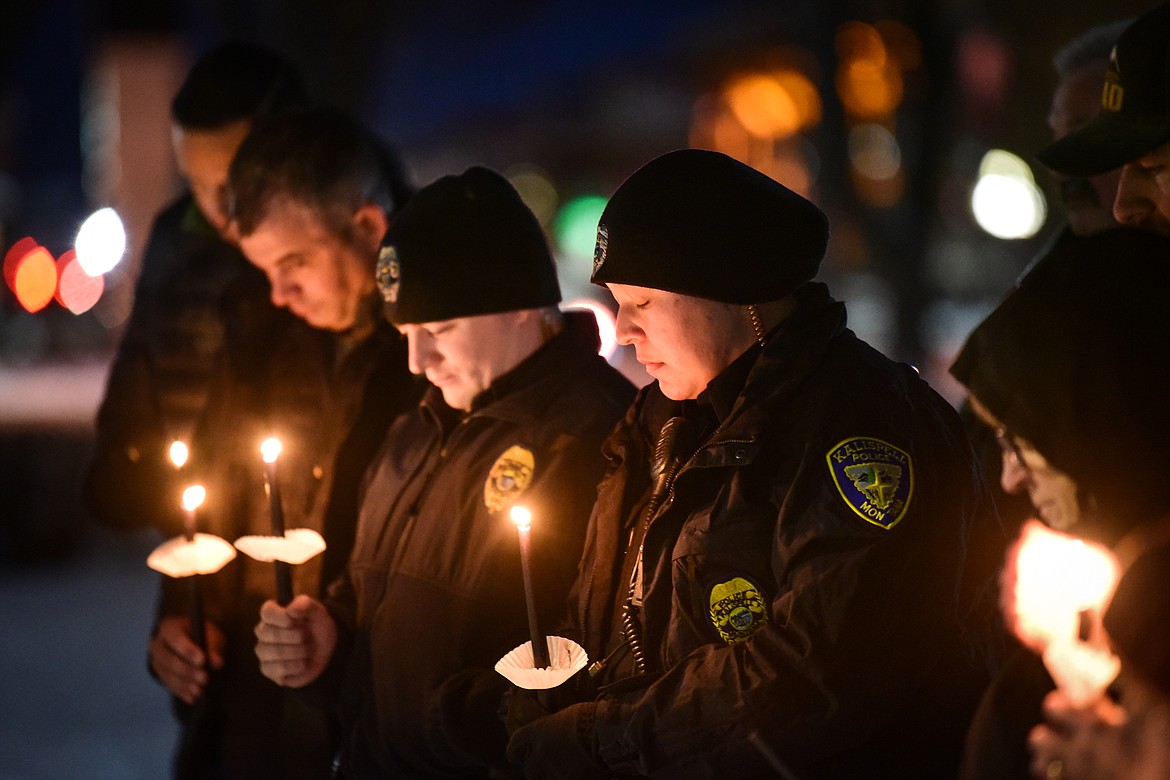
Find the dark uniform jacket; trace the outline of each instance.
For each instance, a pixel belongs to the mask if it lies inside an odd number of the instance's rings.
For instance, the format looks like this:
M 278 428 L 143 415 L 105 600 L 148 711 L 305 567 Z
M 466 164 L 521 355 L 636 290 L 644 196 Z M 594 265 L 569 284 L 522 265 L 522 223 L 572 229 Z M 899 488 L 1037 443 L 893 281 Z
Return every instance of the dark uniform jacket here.
M 259 444 L 270 435 L 280 438 L 284 448 L 276 464 L 286 528 L 310 528 L 322 534 L 328 546 L 324 553 L 292 569 L 293 592 L 321 598 L 329 581 L 339 575 L 352 548 L 359 482 L 394 416 L 415 406 L 423 387 L 407 370 L 405 341 L 380 316 L 374 333 L 355 343 L 347 336 L 314 329 L 283 311 L 276 323 L 247 330 L 229 344 L 193 445 L 187 478 L 205 485 L 208 498 L 198 513 L 198 530 L 233 541 L 243 535 L 272 533 Z M 214 673 L 203 701 L 193 709 L 179 705 L 184 727 L 177 763 L 179 777 L 325 777 L 336 750 L 336 730 L 325 716 L 261 675 L 256 655 L 254 630 L 263 600 L 275 597 L 274 564 L 258 562 L 241 553 L 216 574 L 198 577 L 206 618 L 226 633 L 225 668 Z M 189 602 L 186 582 L 164 578 L 160 613 L 186 614 Z
M 985 492 L 956 412 L 907 366 L 891 362 L 846 330 L 844 307 L 815 282 L 799 289 L 797 310 L 772 333 L 764 349 L 755 348 L 714 381 L 703 398 L 713 422 L 678 438 L 661 495 L 649 500 L 649 526 L 644 525 L 657 425 L 671 413 L 656 384 L 645 389 L 606 447 L 611 470 L 601 485 L 576 592 L 585 647 L 592 660 L 609 656 L 595 710 L 594 734 L 600 756 L 615 773 L 672 777 L 777 776 L 765 752 L 794 777 L 953 777 L 964 729 L 988 672 L 964 623 L 994 564 L 975 572 L 964 561 L 973 522 L 988 522 Z M 631 591 L 639 538 L 642 542 L 642 605 L 632 632 L 645 654 L 645 674 L 635 675 L 619 632 L 621 608 Z
M 430 388 L 416 412 L 400 417 L 390 430 L 363 497 L 356 546 L 345 577 L 336 583 L 327 602 L 343 636 L 332 667 L 311 688 L 340 695 L 345 733 L 341 763 L 346 777 L 485 777 L 490 765 L 501 766 L 507 737 L 497 713 L 506 683 L 492 668 L 500 657 L 529 638 L 517 533 L 507 514 L 511 504 L 526 505 L 532 511 L 531 554 L 539 610 L 546 623 L 561 612 L 579 558 L 585 526 L 603 468 L 600 446 L 632 399 L 634 388 L 597 354 L 598 335 L 590 315 L 566 314 L 564 330 L 480 395 L 465 416 L 446 407 L 438 390 Z

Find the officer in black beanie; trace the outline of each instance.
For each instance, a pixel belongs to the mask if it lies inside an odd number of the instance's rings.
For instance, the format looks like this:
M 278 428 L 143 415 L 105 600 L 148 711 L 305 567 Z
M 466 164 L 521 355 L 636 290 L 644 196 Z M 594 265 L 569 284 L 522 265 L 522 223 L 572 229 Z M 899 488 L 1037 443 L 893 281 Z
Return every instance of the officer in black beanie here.
M 560 615 L 579 555 L 589 510 L 604 464 L 599 445 L 633 398 L 633 387 L 598 354 L 599 336 L 592 314 L 559 312 L 560 293 L 552 258 L 538 222 L 509 183 L 497 173 L 480 167 L 440 179 L 419 191 L 391 223 L 376 272 L 386 316 L 407 339 L 411 372 L 426 376 L 431 386 L 418 407 L 395 420 L 367 477 L 354 551 L 347 569 L 323 602 L 300 596 L 285 609 L 270 601 L 263 607 L 257 650 L 265 675 L 282 686 L 303 687 L 339 708 L 345 732 L 337 762 L 340 777 L 503 777 L 507 736 L 497 712 L 508 683 L 492 669 L 495 661 L 529 637 L 516 530 L 508 518 L 509 507 L 519 502 L 532 511 L 531 556 L 540 616 L 547 627 Z
M 986 678 L 966 624 L 990 571 L 971 572 L 965 553 L 986 501 L 958 416 L 909 366 L 892 363 L 846 329 L 845 307 L 813 279 L 828 242 L 827 218 L 813 204 L 772 179 L 720 153 L 691 149 L 666 154 L 638 170 L 613 194 L 599 225 L 592 281 L 607 286 L 619 304 L 617 333 L 653 376 L 605 447 L 613 466 L 601 484 L 575 594 L 579 637 L 593 662 L 580 701 L 543 716 L 533 706 L 512 706 L 509 754 L 532 777 L 660 776 L 665 777 L 763 776 L 777 768 L 799 777 L 945 777 L 956 770 L 963 728 Z

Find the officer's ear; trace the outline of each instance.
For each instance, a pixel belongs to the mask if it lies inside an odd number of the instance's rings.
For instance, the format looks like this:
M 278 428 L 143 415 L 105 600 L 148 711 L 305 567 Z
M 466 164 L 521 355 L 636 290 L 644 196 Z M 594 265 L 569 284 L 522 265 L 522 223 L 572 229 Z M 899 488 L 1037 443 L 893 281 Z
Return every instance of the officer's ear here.
M 388 219 L 381 207 L 373 203 L 365 203 L 355 211 L 352 222 L 353 229 L 352 234 L 356 243 L 364 250 L 371 254 L 376 254 L 388 229 Z

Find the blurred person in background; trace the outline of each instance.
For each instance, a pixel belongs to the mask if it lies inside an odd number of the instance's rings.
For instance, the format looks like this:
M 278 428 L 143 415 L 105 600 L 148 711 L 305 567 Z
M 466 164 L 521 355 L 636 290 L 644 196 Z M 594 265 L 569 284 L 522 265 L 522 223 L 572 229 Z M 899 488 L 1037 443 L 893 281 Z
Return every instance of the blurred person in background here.
M 353 557 L 324 600 L 299 596 L 285 609 L 272 600 L 263 604 L 255 649 L 267 677 L 341 713 L 344 732 L 337 777 L 479 778 L 513 776 L 505 760 L 506 732 L 497 712 L 508 682 L 492 668 L 499 658 L 529 637 L 516 529 L 508 512 L 517 503 L 532 511 L 531 562 L 540 625 L 548 627 L 563 608 L 575 570 L 596 485 L 607 465 L 599 446 L 634 396 L 633 387 L 598 354 L 599 334 L 592 313 L 559 311 L 560 292 L 554 262 L 539 222 L 505 178 L 485 168 L 474 167 L 457 176 L 446 176 L 418 191 L 390 227 L 378 277 L 385 300 L 385 315 L 408 339 L 411 370 L 431 382 L 419 406 L 394 421 L 364 490 Z
M 1121 172 L 1113 207 L 1114 216 L 1121 224 L 1152 229 L 1170 236 L 1170 107 L 1170 73 L 1166 53 L 1170 46 L 1170 4 L 1164 4 L 1140 17 L 1125 29 L 1118 40 L 1107 72 L 1099 111 L 1090 122 L 1040 152 L 1037 157 L 1050 169 L 1070 177 L 1094 177 L 1120 167 Z
M 1048 123 L 1054 141 L 1058 141 L 1088 123 L 1100 111 L 1102 91 L 1113 48 L 1122 33 L 1134 19 L 1123 19 L 1089 29 L 1062 47 L 1052 58 L 1058 78 L 1048 115 Z M 1067 231 L 1074 235 L 1087 235 L 1117 226 L 1112 210 L 1121 172 L 1119 167 L 1090 176 L 1068 176 L 1054 171 L 1068 224 Z
M 324 553 L 292 569 L 293 591 L 317 596 L 342 569 L 353 543 L 358 485 L 392 418 L 415 404 L 422 386 L 408 373 L 405 341 L 382 318 L 373 274 L 391 217 L 409 192 L 394 153 L 346 113 L 324 108 L 285 114 L 280 121 L 254 127 L 238 150 L 229 169 L 226 208 L 245 257 L 268 278 L 269 308 L 280 313 L 246 322 L 226 345 L 192 443 L 188 479 L 205 485 L 208 497 L 199 514 L 199 530 L 232 541 L 243 535 L 272 534 L 259 446 L 266 437 L 277 436 L 284 446 L 277 463 L 286 529 L 307 528 L 319 532 L 328 544 Z M 307 706 L 260 675 L 253 630 L 259 605 L 274 594 L 273 566 L 240 555 L 215 574 L 202 576 L 208 657 L 192 638 L 183 582 L 164 579 L 157 624 L 149 646 L 151 669 L 179 702 L 183 730 L 175 766 L 179 777 L 326 777 L 337 747 L 337 729 L 328 715 Z
M 1170 409 L 1164 401 L 1170 390 L 1170 369 L 1162 356 L 1170 349 L 1170 313 L 1164 303 L 1170 292 L 1170 276 L 1165 273 L 1170 241 L 1150 231 L 1120 228 L 1060 243 L 971 335 L 952 367 L 952 374 L 969 389 L 972 407 L 994 432 L 1002 448 L 1000 482 L 1005 493 L 1026 495 L 1039 519 L 1053 528 L 1112 548 L 1130 530 L 1170 510 L 1170 496 L 1163 488 L 1159 450 L 1170 430 Z M 1022 648 L 1013 654 L 983 701 L 970 731 L 963 778 L 1028 778 L 1027 732 L 1040 720 L 1041 700 L 1056 685 L 1035 651 Z M 1004 607 L 1012 624 L 1013 568 L 1009 560 L 1004 585 Z M 1031 640 L 1013 625 L 1024 644 Z
M 230 162 L 252 126 L 306 103 L 306 91 L 298 70 L 281 55 L 252 43 L 226 42 L 212 48 L 197 61 L 174 98 L 171 108 L 174 152 L 188 189 L 156 218 L 143 257 L 130 318 L 111 367 L 105 396 L 97 416 L 95 451 L 85 479 L 86 506 L 101 523 L 117 529 L 160 528 L 169 533 L 179 526 L 179 484 L 167 450 L 174 439 L 188 443 L 207 399 L 210 377 L 230 332 L 244 320 L 268 317 L 276 312 L 267 303 L 267 286 L 262 275 L 250 266 L 234 244 L 225 210 L 225 189 Z

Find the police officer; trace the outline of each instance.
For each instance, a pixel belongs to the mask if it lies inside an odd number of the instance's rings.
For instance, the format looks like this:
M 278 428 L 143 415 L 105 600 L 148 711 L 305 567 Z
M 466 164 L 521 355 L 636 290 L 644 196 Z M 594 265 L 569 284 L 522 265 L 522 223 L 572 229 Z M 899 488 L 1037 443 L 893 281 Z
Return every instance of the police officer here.
M 395 199 L 396 186 L 377 140 L 348 115 L 328 108 L 288 114 L 279 122 L 256 127 L 237 151 L 230 170 L 232 215 L 246 259 L 271 277 L 271 300 L 243 311 L 214 376 L 212 393 L 197 430 L 185 476 L 208 488 L 197 529 L 233 541 L 243 535 L 272 533 L 259 450 L 260 441 L 275 435 L 284 443 L 279 464 L 285 526 L 318 530 L 329 545 L 323 554 L 292 570 L 294 591 L 320 595 L 343 566 L 353 542 L 357 485 L 394 415 L 413 406 L 422 391 L 407 369 L 406 345 L 382 317 L 373 272 Z M 183 582 L 166 579 L 149 653 L 152 671 L 177 699 L 183 726 L 175 769 L 181 777 L 318 777 L 327 772 L 336 749 L 334 728 L 327 718 L 263 677 L 253 650 L 255 613 L 275 589 L 272 566 L 240 555 L 215 574 L 201 577 L 206 617 L 207 654 L 192 639 Z
M 497 713 L 507 683 L 492 668 L 497 660 L 528 637 L 516 528 L 507 518 L 510 506 L 520 503 L 532 511 L 532 563 L 545 626 L 561 609 L 580 554 L 586 520 L 604 464 L 599 446 L 632 399 L 634 388 L 599 356 L 596 323 L 589 314 L 559 312 L 560 292 L 551 255 L 538 222 L 505 178 L 479 166 L 420 189 L 391 226 L 377 273 L 389 318 L 408 339 L 410 368 L 432 384 L 418 408 L 398 418 L 390 429 L 363 496 L 355 551 L 346 570 L 323 602 L 300 596 L 285 609 L 270 601 L 263 606 L 256 649 L 265 675 L 282 685 L 298 688 L 341 707 L 344 737 L 337 765 L 342 777 L 483 777 L 505 768 L 506 733 Z
M 155 526 L 170 534 L 180 521 L 177 494 L 182 488 L 167 457 L 167 448 L 175 438 L 188 443 L 207 401 L 215 367 L 225 344 L 234 339 L 235 312 L 264 305 L 267 293 L 263 278 L 237 250 L 224 209 L 224 193 L 230 162 L 252 126 L 302 106 L 308 101 L 301 77 L 294 65 L 277 53 L 251 43 L 232 41 L 214 46 L 196 62 L 171 103 L 173 147 L 180 172 L 188 184 L 187 191 L 157 216 L 148 239 L 137 282 L 131 316 L 110 371 L 106 393 L 97 417 L 95 451 L 84 481 L 87 507 L 102 524 L 125 530 Z
M 617 332 L 656 381 L 643 390 L 605 448 L 613 466 L 600 488 L 576 591 L 579 632 L 594 667 L 591 697 L 515 729 L 508 751 L 530 777 L 604 777 L 616 774 L 687 777 L 755 776 L 779 766 L 798 776 L 941 777 L 954 772 L 964 725 L 987 674 L 973 659 L 962 621 L 975 599 L 964 572 L 968 537 L 986 500 L 957 415 L 909 366 L 893 363 L 855 337 L 846 327 L 845 306 L 812 281 L 829 239 L 826 218 L 813 204 L 757 171 L 715 151 L 679 150 L 655 159 L 633 174 L 614 194 L 600 220 L 592 280 L 609 288 L 619 305 Z

